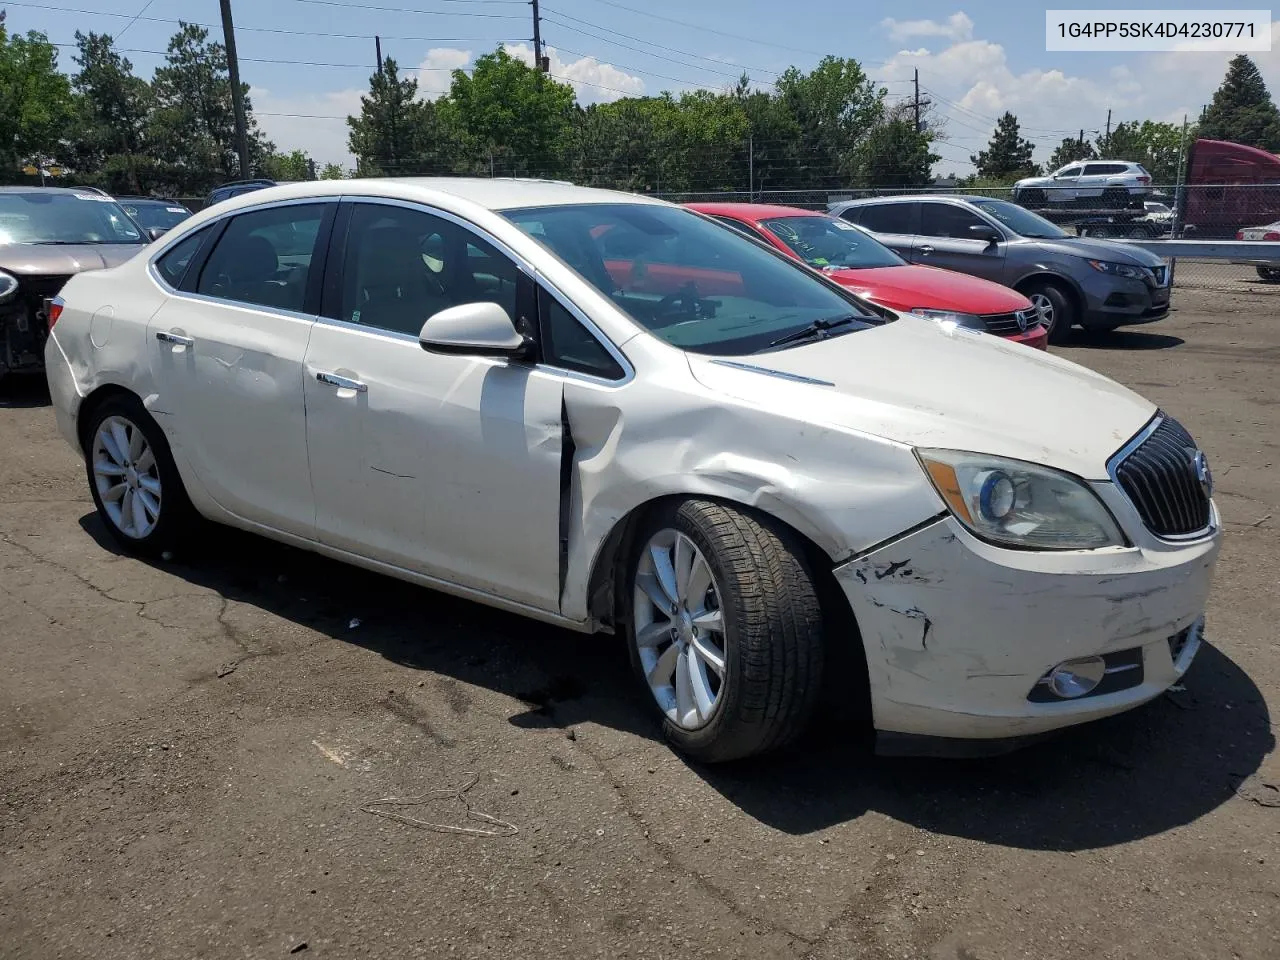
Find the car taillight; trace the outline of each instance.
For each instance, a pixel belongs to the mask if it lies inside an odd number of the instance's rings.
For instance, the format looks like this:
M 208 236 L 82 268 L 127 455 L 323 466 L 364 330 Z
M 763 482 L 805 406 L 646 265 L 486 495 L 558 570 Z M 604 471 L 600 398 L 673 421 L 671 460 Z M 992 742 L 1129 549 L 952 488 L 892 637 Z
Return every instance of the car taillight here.
M 1234 239 L 1239 240 L 1243 240 L 1245 239 L 1243 230 L 1238 230 Z
M 1280 241 L 1280 232 L 1272 231 L 1268 231 L 1263 235 L 1263 240 L 1270 241 Z
M 1148 184 L 1151 182 L 1151 178 L 1147 176 L 1139 176 L 1137 179 L 1139 183 L 1144 184 Z
M 59 298 L 55 298 L 49 301 L 46 312 L 47 316 L 48 328 L 52 329 L 60 316 L 64 306 L 64 302 Z

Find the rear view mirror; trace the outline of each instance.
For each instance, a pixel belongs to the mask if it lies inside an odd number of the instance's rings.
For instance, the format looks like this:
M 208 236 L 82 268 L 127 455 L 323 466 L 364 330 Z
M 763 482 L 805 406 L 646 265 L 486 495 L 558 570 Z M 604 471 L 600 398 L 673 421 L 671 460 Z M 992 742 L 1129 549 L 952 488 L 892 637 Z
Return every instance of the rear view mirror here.
M 517 331 L 511 318 L 503 307 L 494 302 L 475 302 L 445 309 L 429 317 L 421 329 L 419 340 L 423 349 L 434 353 L 505 357 L 513 359 L 524 359 L 531 355 L 533 342 Z

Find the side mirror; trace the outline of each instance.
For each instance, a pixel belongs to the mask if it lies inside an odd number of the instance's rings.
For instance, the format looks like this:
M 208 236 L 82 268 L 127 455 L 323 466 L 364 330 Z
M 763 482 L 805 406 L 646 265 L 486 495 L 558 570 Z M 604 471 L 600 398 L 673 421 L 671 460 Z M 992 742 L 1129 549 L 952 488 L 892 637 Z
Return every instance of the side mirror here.
M 983 223 L 975 223 L 969 227 L 969 235 L 971 239 L 978 240 L 984 240 L 988 243 L 998 243 L 1000 239 L 1000 232 L 994 227 L 989 224 Z
M 427 352 L 526 359 L 531 355 L 533 342 L 517 331 L 512 320 L 503 307 L 494 302 L 475 302 L 445 309 L 429 317 L 421 329 L 419 339 L 421 347 Z
M 158 239 L 167 232 L 168 228 L 162 227 L 152 227 L 147 229 L 147 236 L 153 241 Z

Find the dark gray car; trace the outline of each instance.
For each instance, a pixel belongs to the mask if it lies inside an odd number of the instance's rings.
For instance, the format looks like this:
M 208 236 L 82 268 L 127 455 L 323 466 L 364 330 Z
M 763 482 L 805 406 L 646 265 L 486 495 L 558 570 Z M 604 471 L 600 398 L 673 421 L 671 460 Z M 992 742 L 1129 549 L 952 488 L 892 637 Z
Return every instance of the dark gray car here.
M 927 195 L 854 200 L 833 204 L 829 211 L 867 230 L 910 262 L 941 267 L 992 280 L 1024 293 L 1039 309 L 1053 343 L 1065 340 L 1074 325 L 1098 331 L 1155 321 L 1167 315 L 1170 308 L 1170 271 L 1163 258 L 1131 245 L 1102 239 L 1073 237 L 1045 219 L 1007 201 L 982 197 Z
M 48 304 L 71 276 L 79 272 L 119 265 L 142 249 L 148 239 L 138 224 L 109 196 L 94 190 L 29 187 L 0 187 L 0 379 L 8 372 L 36 372 L 43 369 L 44 348 L 48 333 Z

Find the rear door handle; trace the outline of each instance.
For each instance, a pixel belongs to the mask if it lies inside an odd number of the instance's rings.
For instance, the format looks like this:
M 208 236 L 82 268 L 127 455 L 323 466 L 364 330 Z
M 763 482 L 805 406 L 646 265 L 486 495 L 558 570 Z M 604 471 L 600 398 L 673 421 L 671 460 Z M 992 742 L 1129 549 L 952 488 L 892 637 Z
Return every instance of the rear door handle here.
M 367 393 L 367 385 L 363 382 L 326 372 L 317 372 L 316 377 L 318 381 L 341 389 L 345 389 L 360 393 Z
M 171 344 L 175 346 L 192 347 L 195 341 L 192 338 L 164 331 L 158 331 L 156 334 L 156 339 L 161 342 Z

